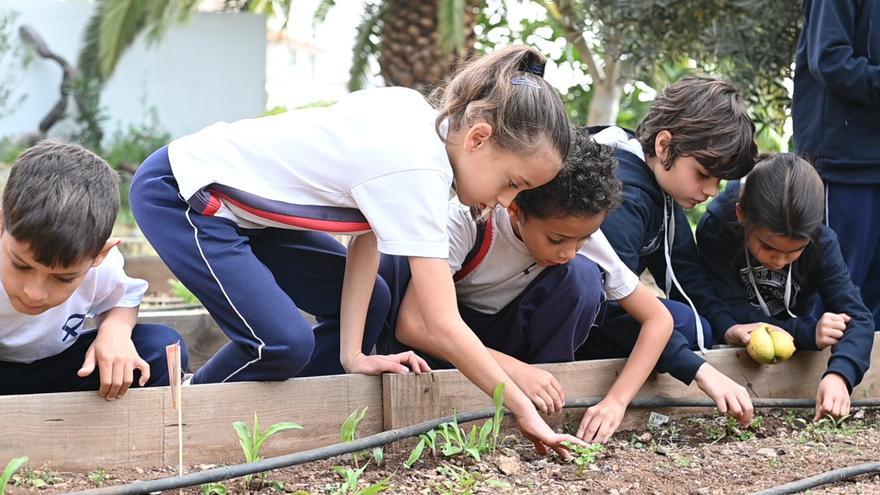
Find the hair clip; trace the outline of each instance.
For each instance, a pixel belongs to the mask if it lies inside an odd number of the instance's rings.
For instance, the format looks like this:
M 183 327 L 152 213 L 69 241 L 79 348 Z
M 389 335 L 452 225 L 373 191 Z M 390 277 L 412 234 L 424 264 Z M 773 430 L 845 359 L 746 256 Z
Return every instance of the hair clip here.
M 532 88 L 539 89 L 543 88 L 537 83 L 527 78 L 521 77 L 515 77 L 511 79 L 511 83 L 516 86 L 519 85 L 528 86 Z
M 526 71 L 536 75 L 540 77 L 544 77 L 544 67 L 542 64 L 534 63 L 527 64 Z

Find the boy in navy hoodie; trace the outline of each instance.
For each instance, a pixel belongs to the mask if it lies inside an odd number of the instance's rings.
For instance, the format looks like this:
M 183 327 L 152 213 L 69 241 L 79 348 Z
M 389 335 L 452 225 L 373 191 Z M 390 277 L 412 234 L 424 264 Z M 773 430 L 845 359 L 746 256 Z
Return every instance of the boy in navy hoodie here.
M 668 87 L 658 95 L 635 134 L 617 127 L 591 129 L 597 142 L 613 146 L 619 165 L 618 174 L 623 182 L 623 205 L 611 213 L 601 227 L 622 261 L 638 275 L 647 268 L 668 298 L 662 300 L 674 317 L 675 330 L 658 364 L 658 371 L 667 372 L 684 383 L 693 381 L 716 402 L 719 412 L 729 413 L 745 425 L 751 421 L 752 405 L 746 389 L 719 372 L 689 349 L 706 349 L 713 344 L 712 326 L 725 306 L 714 294 L 700 266 L 695 243 L 684 209 L 693 207 L 717 194 L 720 179 L 738 179 L 752 168 L 757 150 L 753 137 L 754 126 L 734 86 L 727 81 L 697 76 L 689 76 Z M 638 334 L 638 326 L 614 304 L 610 304 L 604 322 L 594 330 L 577 355 L 579 359 L 623 357 L 630 352 Z
M 727 304 L 728 329 L 722 333 L 716 326 L 716 338 L 732 345 L 746 345 L 757 325 L 748 323 L 758 321 L 780 327 L 792 335 L 797 349 L 816 350 L 832 346 L 832 353 L 817 392 L 816 420 L 827 414 L 838 417 L 849 414 L 851 391 L 861 380 L 869 366 L 874 336 L 873 318 L 860 297 L 859 290 L 851 280 L 833 231 L 823 224 L 823 187 L 821 179 L 810 164 L 792 154 L 784 153 L 760 162 L 747 177 L 744 185 L 734 182 L 710 205 L 697 230 L 701 258 L 715 291 Z M 826 312 L 815 318 L 812 312 L 818 298 Z
M 792 110 L 795 147 L 798 153 L 814 163 L 826 185 L 826 222 L 836 233 L 854 283 L 859 287 L 868 309 L 872 311 L 875 329 L 880 328 L 880 229 L 865 227 L 880 225 L 880 76 L 880 0 L 804 0 L 803 7 L 805 21 L 797 49 Z

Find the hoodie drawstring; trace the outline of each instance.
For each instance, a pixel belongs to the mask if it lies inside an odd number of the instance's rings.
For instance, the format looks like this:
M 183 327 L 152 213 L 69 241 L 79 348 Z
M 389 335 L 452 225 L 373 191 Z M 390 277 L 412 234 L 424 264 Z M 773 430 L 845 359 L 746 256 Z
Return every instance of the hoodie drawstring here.
M 766 303 L 759 290 L 755 279 L 750 261 L 750 254 L 746 246 L 744 246 L 747 269 L 749 280 L 761 308 L 765 315 L 769 317 L 773 317 Z M 792 266 L 791 262 L 788 266 L 786 281 L 784 292 L 784 302 L 785 310 L 791 318 L 797 318 L 790 310 L 790 303 L 792 287 Z
M 664 255 L 666 263 L 666 297 L 670 298 L 671 288 L 673 284 L 687 301 L 691 308 L 695 318 L 697 343 L 701 352 L 705 354 L 707 350 L 705 346 L 705 340 L 701 318 L 693 302 L 680 285 L 674 273 L 671 258 L 671 253 L 675 230 L 675 218 L 672 212 L 673 205 L 672 200 L 668 195 L 664 195 Z

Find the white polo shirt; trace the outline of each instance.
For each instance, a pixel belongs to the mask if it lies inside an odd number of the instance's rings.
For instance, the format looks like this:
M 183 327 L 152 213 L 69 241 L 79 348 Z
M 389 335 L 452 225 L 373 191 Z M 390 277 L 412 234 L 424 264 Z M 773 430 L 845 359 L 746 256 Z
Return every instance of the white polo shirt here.
M 496 314 L 523 292 L 526 288 L 545 268 L 537 266 L 526 246 L 514 233 L 507 210 L 498 205 L 492 213 L 492 227 L 487 240 L 487 250 L 479 263 L 455 284 L 458 301 L 465 306 L 487 314 Z M 605 273 L 604 291 L 608 300 L 618 300 L 628 296 L 638 287 L 639 279 L 618 257 L 601 230 L 597 230 L 585 243 L 578 254 L 595 262 Z M 468 255 L 477 243 L 478 230 L 467 206 L 453 199 L 448 206 L 449 220 L 450 252 L 449 263 L 453 274 L 460 271 Z
M 94 318 L 116 307 L 135 307 L 140 304 L 148 285 L 146 281 L 128 277 L 123 270 L 124 261 L 120 252 L 114 247 L 100 265 L 89 270 L 71 296 L 63 303 L 40 314 L 31 316 L 19 313 L 13 308 L 4 288 L 0 284 L 0 361 L 28 363 L 59 354 L 72 345 L 84 329 L 85 318 Z
M 351 234 L 374 230 L 380 251 L 387 254 L 447 258 L 446 210 L 453 176 L 445 145 L 435 130 L 436 112 L 418 92 L 403 88 L 377 88 L 349 94 L 330 107 L 296 110 L 275 116 L 215 124 L 196 133 L 173 141 L 169 146 L 169 159 L 182 196 L 198 213 L 226 217 L 246 228 L 276 227 Z

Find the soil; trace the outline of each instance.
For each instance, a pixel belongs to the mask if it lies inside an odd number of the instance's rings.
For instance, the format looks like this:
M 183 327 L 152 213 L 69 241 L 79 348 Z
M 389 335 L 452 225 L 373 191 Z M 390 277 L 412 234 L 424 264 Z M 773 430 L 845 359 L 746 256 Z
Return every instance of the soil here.
M 708 495 L 749 493 L 842 467 L 880 460 L 880 410 L 861 410 L 839 425 L 827 420 L 812 424 L 811 411 L 765 410 L 751 428 L 739 429 L 722 417 L 704 416 L 676 418 L 664 425 L 639 431 L 619 432 L 580 473 L 576 465 L 560 461 L 555 455 L 540 457 L 515 430 L 502 431 L 496 453 L 483 456 L 481 463 L 464 457 L 445 458 L 438 452 L 436 459 L 427 451 L 411 470 L 402 466 L 411 449 L 386 446 L 384 466 L 377 468 L 371 460 L 358 485 L 361 489 L 388 477 L 390 487 L 385 493 L 416 494 L 575 494 L 592 493 L 612 495 L 631 494 L 677 494 Z M 52 472 L 39 470 L 17 474 L 17 486 L 9 488 L 9 494 L 60 493 L 175 475 L 174 467 L 155 469 L 122 469 L 105 472 L 99 468 L 89 473 Z M 279 493 L 279 489 L 296 495 L 338 493 L 343 478 L 333 470 L 335 466 L 354 467 L 352 456 L 342 456 L 324 461 L 267 473 L 264 487 L 246 489 L 241 478 L 223 482 L 229 493 Z M 811 490 L 813 494 L 880 494 L 880 475 L 867 475 Z M 193 486 L 181 492 L 189 494 L 208 493 Z M 212 465 L 189 466 L 192 471 L 217 467 Z M 53 481 L 37 490 L 38 479 Z M 362 467 L 369 455 L 358 461 Z

